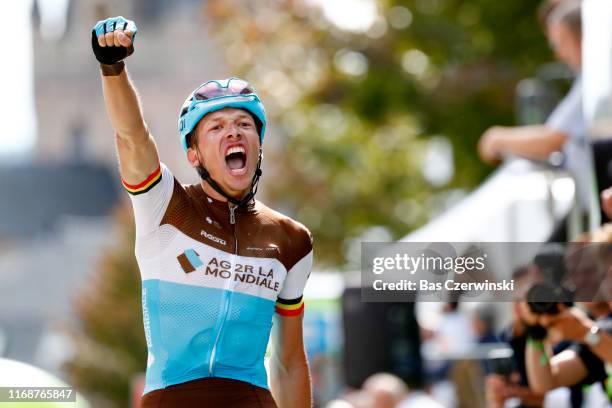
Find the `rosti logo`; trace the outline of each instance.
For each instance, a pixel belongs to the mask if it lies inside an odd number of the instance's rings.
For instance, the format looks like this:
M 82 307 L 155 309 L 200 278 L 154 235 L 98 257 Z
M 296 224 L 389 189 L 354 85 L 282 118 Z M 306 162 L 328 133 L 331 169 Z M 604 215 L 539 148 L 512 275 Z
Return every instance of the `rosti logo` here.
M 201 236 L 203 236 L 212 241 L 220 244 L 226 246 L 227 244 L 227 242 L 226 241 L 211 234 L 203 230 L 201 230 Z

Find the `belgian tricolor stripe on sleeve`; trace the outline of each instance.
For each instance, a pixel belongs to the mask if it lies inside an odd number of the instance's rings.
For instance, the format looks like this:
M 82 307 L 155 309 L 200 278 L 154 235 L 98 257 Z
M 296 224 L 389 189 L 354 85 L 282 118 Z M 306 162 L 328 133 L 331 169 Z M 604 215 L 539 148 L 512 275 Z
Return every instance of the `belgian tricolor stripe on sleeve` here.
M 124 187 L 130 194 L 135 195 L 146 193 L 159 183 L 162 177 L 161 168 L 159 165 L 158 168 L 142 182 L 138 184 L 134 185 L 130 185 L 125 180 L 121 180 Z
M 277 300 L 275 308 L 277 313 L 283 316 L 296 316 L 301 314 L 304 309 L 304 304 L 303 299 L 304 298 L 300 297 L 292 300 L 287 300 L 279 298 Z

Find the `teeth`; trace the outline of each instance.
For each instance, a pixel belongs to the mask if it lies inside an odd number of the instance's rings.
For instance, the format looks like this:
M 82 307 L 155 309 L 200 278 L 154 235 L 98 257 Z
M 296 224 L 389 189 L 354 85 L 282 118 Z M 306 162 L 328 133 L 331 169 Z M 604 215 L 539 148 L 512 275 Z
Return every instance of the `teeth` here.
M 245 151 L 244 147 L 240 146 L 234 146 L 227 150 L 226 155 L 227 156 L 234 153 L 245 153 Z

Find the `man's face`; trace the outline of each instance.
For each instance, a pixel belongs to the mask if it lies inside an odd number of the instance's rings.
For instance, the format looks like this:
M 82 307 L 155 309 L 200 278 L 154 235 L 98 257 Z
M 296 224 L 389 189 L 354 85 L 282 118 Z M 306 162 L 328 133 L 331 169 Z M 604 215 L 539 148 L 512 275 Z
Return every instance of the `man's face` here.
M 233 108 L 225 108 L 205 115 L 195 128 L 197 145 L 188 149 L 188 159 L 193 166 L 202 165 L 207 169 L 213 179 L 231 196 L 239 198 L 249 190 L 257 164 L 260 144 L 257 129 L 254 118 L 245 110 Z
M 579 71 L 581 66 L 581 38 L 572 32 L 565 24 L 560 23 L 548 24 L 547 30 L 549 42 L 558 59 L 568 65 L 573 71 Z

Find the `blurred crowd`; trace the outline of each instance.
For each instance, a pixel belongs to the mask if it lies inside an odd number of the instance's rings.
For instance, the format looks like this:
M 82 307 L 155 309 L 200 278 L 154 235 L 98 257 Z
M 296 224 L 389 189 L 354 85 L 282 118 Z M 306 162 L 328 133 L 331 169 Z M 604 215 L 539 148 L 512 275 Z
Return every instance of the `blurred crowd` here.
M 610 392 L 610 378 L 605 367 L 612 361 L 612 302 L 607 302 L 609 288 L 597 287 L 597 293 L 592 294 L 593 285 L 576 285 L 575 277 L 595 272 L 592 267 L 609 269 L 610 262 L 609 253 L 612 235 L 607 234 L 608 241 L 595 243 L 585 240 L 566 246 L 548 245 L 541 249 L 532 264 L 516 269 L 513 278 L 517 285 L 512 311 L 512 320 L 500 337 L 512 348 L 512 357 L 505 365 L 496 359 L 491 360 L 493 368 L 486 378 L 486 399 L 488 407 L 500 408 L 508 406 L 517 407 L 604 407 L 609 406 L 612 396 Z M 584 297 L 592 298 L 589 302 L 573 301 Z M 588 288 L 591 293 L 587 294 L 579 292 Z
M 421 352 L 424 357 L 423 384 L 411 388 L 399 377 L 390 373 L 377 373 L 366 379 L 360 389 L 347 390 L 340 398 L 329 403 L 327 408 L 381 408 L 462 407 L 481 408 L 549 407 L 553 408 L 608 407 L 612 404 L 612 328 L 612 275 L 612 224 L 607 224 L 597 231 L 569 244 L 548 243 L 542 245 L 532 262 L 515 270 L 511 278 L 515 281 L 510 321 L 496 328 L 497 315 L 493 304 L 455 301 L 444 304 L 437 323 L 431 328 L 420 322 Z
M 549 406 L 569 406 L 573 407 L 610 406 L 612 399 L 612 382 L 608 373 L 612 358 L 612 305 L 609 286 L 610 244 L 612 240 L 612 224 L 604 224 L 599 230 L 585 235 L 566 247 L 544 247 L 531 264 L 515 271 L 514 278 L 520 288 L 513 307 L 512 321 L 504 336 L 513 351 L 511 370 L 488 374 L 486 381 L 487 406 L 497 408 L 508 406 L 528 407 Z M 592 159 L 596 147 L 588 140 L 588 124 L 583 115 L 582 90 L 582 31 L 581 2 L 576 0 L 547 1 L 542 6 L 540 16 L 549 41 L 559 60 L 567 64 L 576 75 L 572 87 L 544 124 L 514 127 L 492 127 L 482 136 L 478 151 L 484 160 L 493 162 L 508 154 L 546 161 L 554 152 L 562 152 L 562 164 L 574 178 L 579 202 L 585 212 L 594 178 L 600 188 L 602 219 L 612 219 L 612 191 L 609 187 L 609 174 L 605 177 L 598 176 Z M 563 241 L 566 235 L 557 231 L 550 241 Z M 541 299 L 547 293 L 550 299 Z
M 445 305 L 435 329 L 420 327 L 423 355 L 461 356 L 457 358 L 430 359 L 424 363 L 425 384 L 421 387 L 409 388 L 401 378 L 389 373 L 380 373 L 370 376 L 359 389 L 349 391 L 326 406 L 330 408 L 400 407 L 480 407 L 499 408 L 522 407 L 612 407 L 612 277 L 609 272 L 612 259 L 612 223 L 604 223 L 599 230 L 584 235 L 564 246 L 552 242 L 566 242 L 565 224 L 541 247 L 531 263 L 516 269 L 513 274 L 515 289 L 510 322 L 502 327 L 496 327 L 496 316 L 493 305 L 450 302 Z M 558 59 L 569 67 L 575 75 L 571 88 L 543 124 L 509 127 L 493 126 L 482 135 L 477 149 L 484 162 L 496 163 L 511 155 L 546 162 L 555 154 L 561 154 L 560 164 L 575 180 L 578 206 L 584 215 L 588 210 L 589 190 L 596 172 L 590 157 L 592 146 L 588 138 L 588 124 L 583 114 L 582 87 L 582 33 L 581 0 L 549 0 L 542 3 L 538 16 L 548 40 Z M 612 187 L 598 176 L 603 220 L 612 220 Z M 481 353 L 469 353 L 476 347 Z
M 364 383 L 361 389 L 347 392 L 341 399 L 334 400 L 327 404 L 327 408 L 368 408 L 372 407 L 381 408 L 442 408 L 444 407 L 427 393 L 420 390 L 413 390 L 409 389 L 401 378 L 389 373 L 378 373 L 369 377 Z

